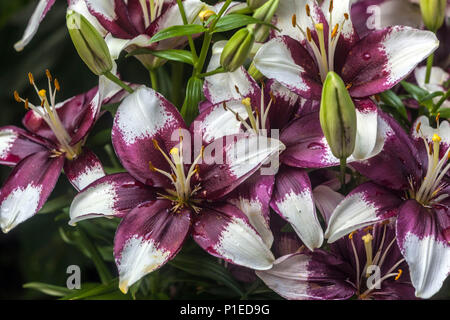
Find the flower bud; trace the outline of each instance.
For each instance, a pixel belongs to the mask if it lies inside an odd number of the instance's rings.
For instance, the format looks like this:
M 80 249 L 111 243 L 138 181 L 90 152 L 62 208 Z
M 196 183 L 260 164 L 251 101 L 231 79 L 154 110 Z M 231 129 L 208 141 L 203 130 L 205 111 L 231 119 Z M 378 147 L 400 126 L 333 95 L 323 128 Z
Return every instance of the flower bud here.
M 269 0 L 247 0 L 247 6 L 253 10 L 254 10 L 260 7 L 268 1 Z
M 243 28 L 236 32 L 227 43 L 224 48 L 221 55 L 220 60 L 221 66 L 228 72 L 232 72 L 242 66 L 249 55 L 254 43 L 255 39 L 253 31 L 248 28 Z
M 73 43 L 80 57 L 94 74 L 98 75 L 102 75 L 112 70 L 113 65 L 111 55 L 104 39 L 91 23 L 82 15 L 74 11 L 69 10 L 66 17 L 66 21 L 68 30 Z
M 346 159 L 354 152 L 357 129 L 357 122 L 355 106 L 342 79 L 335 72 L 329 72 L 323 85 L 322 97 L 320 109 L 320 123 L 324 134 L 334 156 L 340 159 Z
M 427 28 L 431 31 L 436 32 L 443 24 L 445 17 L 446 12 L 447 0 L 420 0 L 420 6 L 424 23 Z
M 263 21 L 267 23 L 271 23 L 273 17 L 279 5 L 279 0 L 270 0 L 254 11 L 253 18 Z M 253 28 L 255 36 L 255 42 L 265 42 L 269 36 L 270 32 L 270 26 L 258 24 L 249 26 L 249 27 Z

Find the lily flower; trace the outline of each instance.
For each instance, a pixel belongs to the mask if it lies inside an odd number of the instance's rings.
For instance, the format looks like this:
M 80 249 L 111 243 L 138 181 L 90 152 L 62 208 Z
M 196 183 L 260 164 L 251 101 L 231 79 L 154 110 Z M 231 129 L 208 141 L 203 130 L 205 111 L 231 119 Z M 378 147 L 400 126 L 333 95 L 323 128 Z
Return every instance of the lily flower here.
M 439 42 L 434 33 L 401 26 L 390 27 L 372 32 L 360 40 L 354 29 L 350 16 L 349 0 L 336 1 L 330 0 L 324 1 L 321 7 L 315 0 L 287 0 L 280 3 L 277 26 L 283 30 L 280 34 L 262 46 L 255 56 L 254 63 L 257 69 L 267 78 L 274 79 L 304 98 L 321 99 L 322 84 L 330 70 L 335 72 L 346 82 L 350 95 L 354 98 L 364 98 L 390 89 L 402 80 L 423 60 L 438 48 Z
M 258 233 L 251 225 L 246 215 L 237 207 L 226 201 L 227 196 L 271 158 L 278 155 L 284 146 L 277 141 L 250 134 L 239 134 L 217 140 L 192 152 L 189 132 L 178 110 L 160 94 L 149 88 L 142 86 L 122 102 L 118 109 L 113 125 L 112 140 L 117 155 L 128 172 L 104 177 L 91 184 L 75 197 L 70 209 L 71 224 L 94 217 L 118 217 L 122 218 L 115 235 L 114 254 L 120 277 L 120 289 L 124 292 L 143 276 L 159 268 L 176 255 L 187 236 L 191 235 L 198 245 L 211 254 L 236 264 L 259 270 L 271 268 L 274 258 Z M 209 161 L 204 152 L 214 153 L 223 159 L 222 163 Z M 255 149 L 250 148 L 259 139 L 262 147 Z
M 450 272 L 450 196 L 449 182 L 450 124 L 446 121 L 438 122 L 437 130 L 430 126 L 428 118 L 423 116 L 418 118 L 411 136 L 407 135 L 399 125 L 391 118 L 386 119 L 390 128 L 383 151 L 377 156 L 362 163 L 353 163 L 352 166 L 362 174 L 373 181 L 361 185 L 351 192 L 337 207 L 332 214 L 325 236 L 330 243 L 355 230 L 392 217 L 396 217 L 396 233 L 398 245 L 409 266 L 411 278 L 417 297 L 428 298 L 437 293 Z
M 426 72 L 426 68 L 424 65 L 423 67 L 417 67 L 414 73 L 418 86 L 428 91 L 429 93 L 438 92 L 440 91 L 445 93 L 449 89 L 444 86 L 450 79 L 450 74 L 445 71 L 439 67 L 432 67 L 430 79 L 429 83 L 425 83 Z M 448 99 L 442 104 L 441 108 L 450 108 L 450 102 Z M 441 97 L 437 97 L 433 99 L 434 103 L 438 103 Z
M 59 82 L 47 70 L 48 86 L 48 91 L 38 88 L 31 73 L 29 73 L 29 82 L 35 89 L 40 101 L 38 105 L 34 105 L 27 99 L 20 97 L 19 93 L 15 91 L 14 96 L 17 102 L 23 103 L 28 111 L 23 120 L 25 130 L 14 126 L 8 126 L 0 128 L 0 164 L 14 166 L 13 170 L 4 184 L 0 191 L 0 226 L 5 234 L 22 222 L 36 214 L 42 207 L 54 188 L 62 169 L 74 187 L 79 191 L 98 178 L 104 176 L 103 167 L 95 154 L 84 146 L 87 137 L 100 115 L 101 105 L 106 102 L 121 98 L 120 88 L 106 80 L 101 78 L 99 87 L 60 103 L 56 103 L 56 95 L 60 88 Z
M 264 271 L 256 271 L 257 275 L 264 281 L 267 286 L 286 299 L 295 300 L 342 300 L 354 297 L 358 299 L 374 299 L 389 300 L 414 299 L 414 290 L 408 275 L 408 267 L 396 244 L 394 225 L 383 223 L 352 232 L 349 237 L 345 237 L 330 245 L 330 251 L 318 250 L 311 252 L 300 251 L 286 255 L 276 260 L 272 269 Z
M 302 98 L 274 80 L 270 80 L 261 88 L 242 66 L 234 72 L 214 75 L 205 78 L 204 93 L 208 101 L 201 106 L 200 114 L 191 126 L 191 131 L 201 136 L 206 143 L 229 134 L 236 134 L 240 132 L 251 132 L 279 139 L 287 147 L 280 155 L 281 168 L 271 174 L 275 176 L 274 192 L 270 205 L 278 214 L 291 223 L 303 243 L 312 251 L 323 244 L 323 231 L 316 214 L 315 201 L 309 177 L 304 168 L 321 168 L 339 165 L 340 160 L 333 156 L 320 125 L 319 116 L 319 102 Z M 357 145 L 353 156 L 349 158 L 349 162 L 367 159 L 381 151 L 386 133 L 382 120 L 378 121 L 380 111 L 370 99 L 357 100 L 358 128 Z M 207 71 L 217 69 L 224 42 L 217 42 L 213 48 L 213 55 Z M 270 232 L 267 212 L 260 212 L 266 222 L 266 233 Z M 324 190 L 321 199 L 327 199 L 331 190 Z M 253 209 L 251 215 L 256 215 Z M 275 131 L 279 136 L 274 136 Z

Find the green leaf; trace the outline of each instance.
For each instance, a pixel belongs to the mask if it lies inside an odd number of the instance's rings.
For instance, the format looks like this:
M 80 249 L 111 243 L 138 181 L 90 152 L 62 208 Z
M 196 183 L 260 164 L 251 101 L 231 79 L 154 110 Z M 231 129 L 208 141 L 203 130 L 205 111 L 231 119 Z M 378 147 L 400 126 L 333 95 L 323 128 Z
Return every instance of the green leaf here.
M 172 26 L 163 30 L 162 30 L 156 34 L 150 39 L 150 43 L 152 43 L 160 41 L 171 38 L 182 36 L 186 36 L 205 32 L 206 30 L 203 26 L 195 24 L 189 24 L 187 25 L 180 25 Z
M 220 32 L 224 32 L 235 29 L 240 28 L 247 25 L 254 24 L 261 24 L 266 25 L 278 30 L 275 26 L 271 24 L 247 15 L 239 14 L 230 14 L 221 18 L 218 22 L 216 26 L 213 31 L 215 33 Z
M 404 89 L 409 93 L 410 93 L 415 100 L 419 101 L 423 98 L 429 94 L 429 92 L 419 87 L 418 86 L 405 81 L 402 81 L 401 84 Z
M 73 291 L 69 289 L 64 287 L 49 284 L 36 282 L 30 282 L 32 283 L 27 283 L 23 285 L 23 288 L 36 290 L 51 296 L 62 297 L 71 293 Z
M 431 93 L 420 99 L 419 102 L 421 103 L 434 99 L 436 97 L 442 96 L 445 94 L 442 92 L 435 92 Z
M 436 112 L 440 113 L 440 118 L 443 119 L 450 119 L 450 108 L 441 108 Z
M 184 256 L 179 254 L 176 258 L 168 263 L 175 267 L 193 275 L 214 280 L 226 286 L 240 296 L 242 296 L 243 292 L 240 286 L 225 267 L 219 264 L 215 261 L 208 258 L 187 256 L 187 255 Z
M 96 297 L 110 293 L 118 291 L 118 285 L 119 281 L 117 278 L 112 280 L 106 284 L 97 284 L 99 283 L 91 284 L 93 283 L 82 284 L 82 288 L 79 290 L 70 290 L 74 292 L 63 297 L 61 300 L 78 300 L 91 298 Z
M 379 95 L 382 101 L 386 104 L 394 108 L 398 113 L 401 117 L 408 121 L 408 118 L 406 108 L 401 100 L 393 91 L 389 90 L 379 94 Z
M 187 64 L 194 65 L 193 57 L 191 52 L 184 50 L 168 49 L 170 50 L 153 50 L 145 48 L 140 48 L 129 53 L 126 57 L 150 54 L 160 58 L 172 61 L 182 62 Z

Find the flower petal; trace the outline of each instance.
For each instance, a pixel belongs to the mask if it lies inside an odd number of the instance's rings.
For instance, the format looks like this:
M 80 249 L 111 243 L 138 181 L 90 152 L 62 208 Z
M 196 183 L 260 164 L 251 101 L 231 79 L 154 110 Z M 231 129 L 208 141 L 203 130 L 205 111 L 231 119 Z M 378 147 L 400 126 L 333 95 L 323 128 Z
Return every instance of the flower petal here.
M 345 196 L 340 193 L 335 191 L 328 186 L 324 185 L 320 185 L 313 189 L 313 195 L 315 203 L 323 217 L 327 225 L 332 214 L 340 202 L 344 200 Z
M 269 205 L 275 180 L 273 175 L 260 175 L 256 173 L 237 188 L 227 197 L 227 201 L 241 210 L 247 217 L 250 223 L 257 231 L 261 236 L 268 248 L 271 248 L 274 238 L 269 224 L 270 220 L 269 218 L 270 210 Z
M 19 224 L 36 214 L 42 207 L 53 190 L 61 172 L 64 162 L 64 157 L 50 158 L 51 154 L 47 151 L 42 151 L 31 155 L 20 162 L 13 170 L 0 191 L 0 226 L 5 234 Z
M 40 0 L 36 8 L 29 21 L 25 31 L 20 41 L 19 41 L 14 45 L 15 51 L 22 51 L 26 45 L 30 42 L 36 33 L 38 29 L 40 24 L 45 17 L 48 12 L 54 4 L 56 0 Z
M 358 42 L 352 49 L 348 55 L 344 66 L 342 70 L 342 76 L 344 81 L 352 85 L 348 92 L 354 97 L 366 97 L 390 89 L 402 80 L 423 60 L 438 48 L 439 42 L 434 33 L 428 31 L 424 31 L 402 26 L 396 26 L 373 32 Z
M 311 250 L 318 248 L 323 244 L 323 231 L 317 217 L 313 197 L 310 180 L 306 172 L 300 169 L 294 168 L 282 167 L 276 177 L 276 185 L 271 203 L 271 207 L 281 216 L 292 225 L 293 228 L 304 244 Z
M 306 103 L 306 99 L 301 98 L 296 94 L 285 87 L 276 80 L 268 80 L 266 83 L 266 89 L 264 90 L 265 96 L 265 107 L 267 108 L 272 98 L 274 99 L 268 113 L 268 122 L 271 129 L 282 129 L 292 120 L 295 115 Z
M 74 225 L 79 221 L 99 217 L 122 217 L 140 204 L 156 198 L 156 192 L 152 189 L 136 180 L 132 176 L 127 173 L 117 173 L 119 174 L 108 175 L 95 181 L 78 194 L 73 200 L 70 209 L 70 225 Z
M 263 45 L 254 57 L 254 63 L 257 69 L 265 76 L 270 79 L 275 79 L 289 89 L 293 91 L 297 94 L 307 99 L 314 98 L 320 99 L 322 86 L 318 73 L 317 66 L 315 62 L 303 46 L 297 41 L 287 36 L 282 36 L 273 39 Z
M 93 152 L 86 148 L 84 148 L 82 154 L 75 159 L 66 161 L 64 167 L 64 171 L 69 180 L 75 188 L 79 191 L 83 189 L 89 185 L 93 182 L 105 176 L 102 164 L 98 158 Z
M 14 126 L 6 126 L 0 128 L 0 164 L 5 165 L 13 166 L 17 164 L 26 157 L 34 153 L 46 150 L 45 144 L 46 146 L 50 143 L 38 137 L 33 135 L 22 129 Z
M 439 291 L 444 281 L 450 273 L 450 246 L 448 241 L 443 233 L 442 227 L 437 219 L 435 212 L 422 206 L 413 199 L 404 203 L 400 210 L 397 221 L 397 241 L 401 251 L 409 266 L 410 272 L 411 280 L 416 290 L 415 293 L 417 297 L 425 298 L 429 298 Z
M 166 186 L 170 183 L 168 179 L 159 173 L 149 170 L 149 161 L 157 168 L 165 171 L 169 171 L 169 165 L 163 156 L 161 152 L 154 147 L 153 139 L 157 141 L 162 149 L 167 153 L 173 147 L 179 143 L 179 129 L 186 129 L 184 121 L 176 108 L 161 95 L 153 90 L 143 86 L 138 89 L 124 100 L 118 108 L 114 121 L 112 132 L 112 140 L 115 150 L 123 165 L 131 175 L 141 182 L 156 186 Z M 176 139 L 172 136 L 176 134 Z
M 200 167 L 200 175 L 203 189 L 204 197 L 210 200 L 216 199 L 222 197 L 230 192 L 238 186 L 260 168 L 264 164 L 271 162 L 271 168 L 264 168 L 264 174 L 274 174 L 278 168 L 278 161 L 279 153 L 284 150 L 284 145 L 279 140 L 253 134 L 239 134 L 241 135 L 228 136 L 214 141 L 205 148 L 205 153 L 204 162 Z
M 412 127 L 411 134 L 416 141 L 420 147 L 424 146 L 423 138 L 425 138 L 428 144 L 433 144 L 433 138 L 435 134 L 441 138 L 440 145 L 440 157 L 442 158 L 450 146 L 450 123 L 445 120 L 439 123 L 439 128 L 435 128 L 431 126 L 428 117 L 424 116 L 418 117 Z M 420 132 L 417 132 L 416 128 L 420 128 Z
M 271 268 L 272 264 L 275 259 L 261 237 L 250 224 L 247 217 L 237 207 L 227 204 L 219 204 L 212 208 L 204 208 L 193 226 L 193 238 L 199 245 L 209 253 L 213 255 L 224 259 L 235 264 L 257 270 L 265 270 Z
M 260 95 L 260 89 L 255 81 L 247 72 L 243 67 L 242 67 L 233 72 L 222 73 L 206 77 L 204 84 L 204 93 L 207 100 L 214 104 L 220 104 L 220 103 L 232 100 L 241 100 L 247 97 Z M 207 69 L 207 72 L 213 71 L 219 67 L 220 67 L 220 57 L 224 47 L 228 41 L 219 41 L 213 45 L 211 59 Z
M 328 240 L 328 244 L 334 242 L 344 236 L 356 230 L 392 217 L 398 213 L 398 208 L 402 202 L 401 198 L 390 191 L 374 184 L 369 182 L 359 186 L 350 193 L 335 209 L 329 221 L 325 236 Z
M 126 293 L 130 286 L 147 274 L 159 268 L 174 256 L 180 249 L 190 229 L 191 219 L 189 212 L 184 212 L 175 214 L 170 211 L 171 202 L 164 200 L 159 200 L 143 204 L 131 211 L 121 222 L 116 233 L 114 243 L 114 254 L 119 273 L 120 281 L 119 287 L 122 292 Z
M 256 273 L 264 282 L 269 287 L 283 297 L 290 300 L 339 300 L 348 299 L 355 294 L 355 290 L 352 285 L 347 282 L 350 268 L 348 264 L 335 256 L 322 250 L 320 250 L 310 253 L 298 253 L 284 256 L 276 260 L 272 269 L 264 271 L 256 271 Z

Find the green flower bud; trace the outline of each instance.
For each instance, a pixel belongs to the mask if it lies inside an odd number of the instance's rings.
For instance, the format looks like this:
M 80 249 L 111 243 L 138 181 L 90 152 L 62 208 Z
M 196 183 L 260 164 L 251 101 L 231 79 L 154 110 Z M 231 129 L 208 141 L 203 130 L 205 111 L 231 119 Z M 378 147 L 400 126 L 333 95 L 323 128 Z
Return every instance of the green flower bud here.
M 247 0 L 247 5 L 253 10 L 254 10 L 260 7 L 268 1 L 269 0 Z
M 258 81 L 264 78 L 264 76 L 256 67 L 252 61 L 252 63 L 248 70 L 249 75 L 256 81 Z
M 82 15 L 74 11 L 71 10 L 67 12 L 66 21 L 68 30 L 73 43 L 80 57 L 94 74 L 98 75 L 102 75 L 110 71 L 113 66 L 111 55 L 104 39 L 91 23 Z
M 420 0 L 420 6 L 424 23 L 427 28 L 431 31 L 436 32 L 443 24 L 445 17 L 446 12 L 447 0 Z
M 263 21 L 267 23 L 271 23 L 273 17 L 279 5 L 279 0 L 270 0 L 254 11 L 253 17 L 259 20 Z M 270 26 L 258 24 L 249 26 L 249 27 L 253 28 L 255 36 L 255 42 L 265 42 L 269 36 L 270 32 Z
M 357 129 L 357 122 L 355 106 L 342 79 L 334 72 L 329 72 L 323 85 L 322 97 L 320 109 L 320 123 L 324 134 L 334 156 L 340 159 L 346 159 L 354 152 Z
M 249 55 L 253 46 L 255 39 L 253 31 L 248 28 L 243 28 L 235 33 L 227 43 L 224 48 L 221 55 L 220 60 L 221 66 L 228 72 L 232 72 L 242 66 Z

